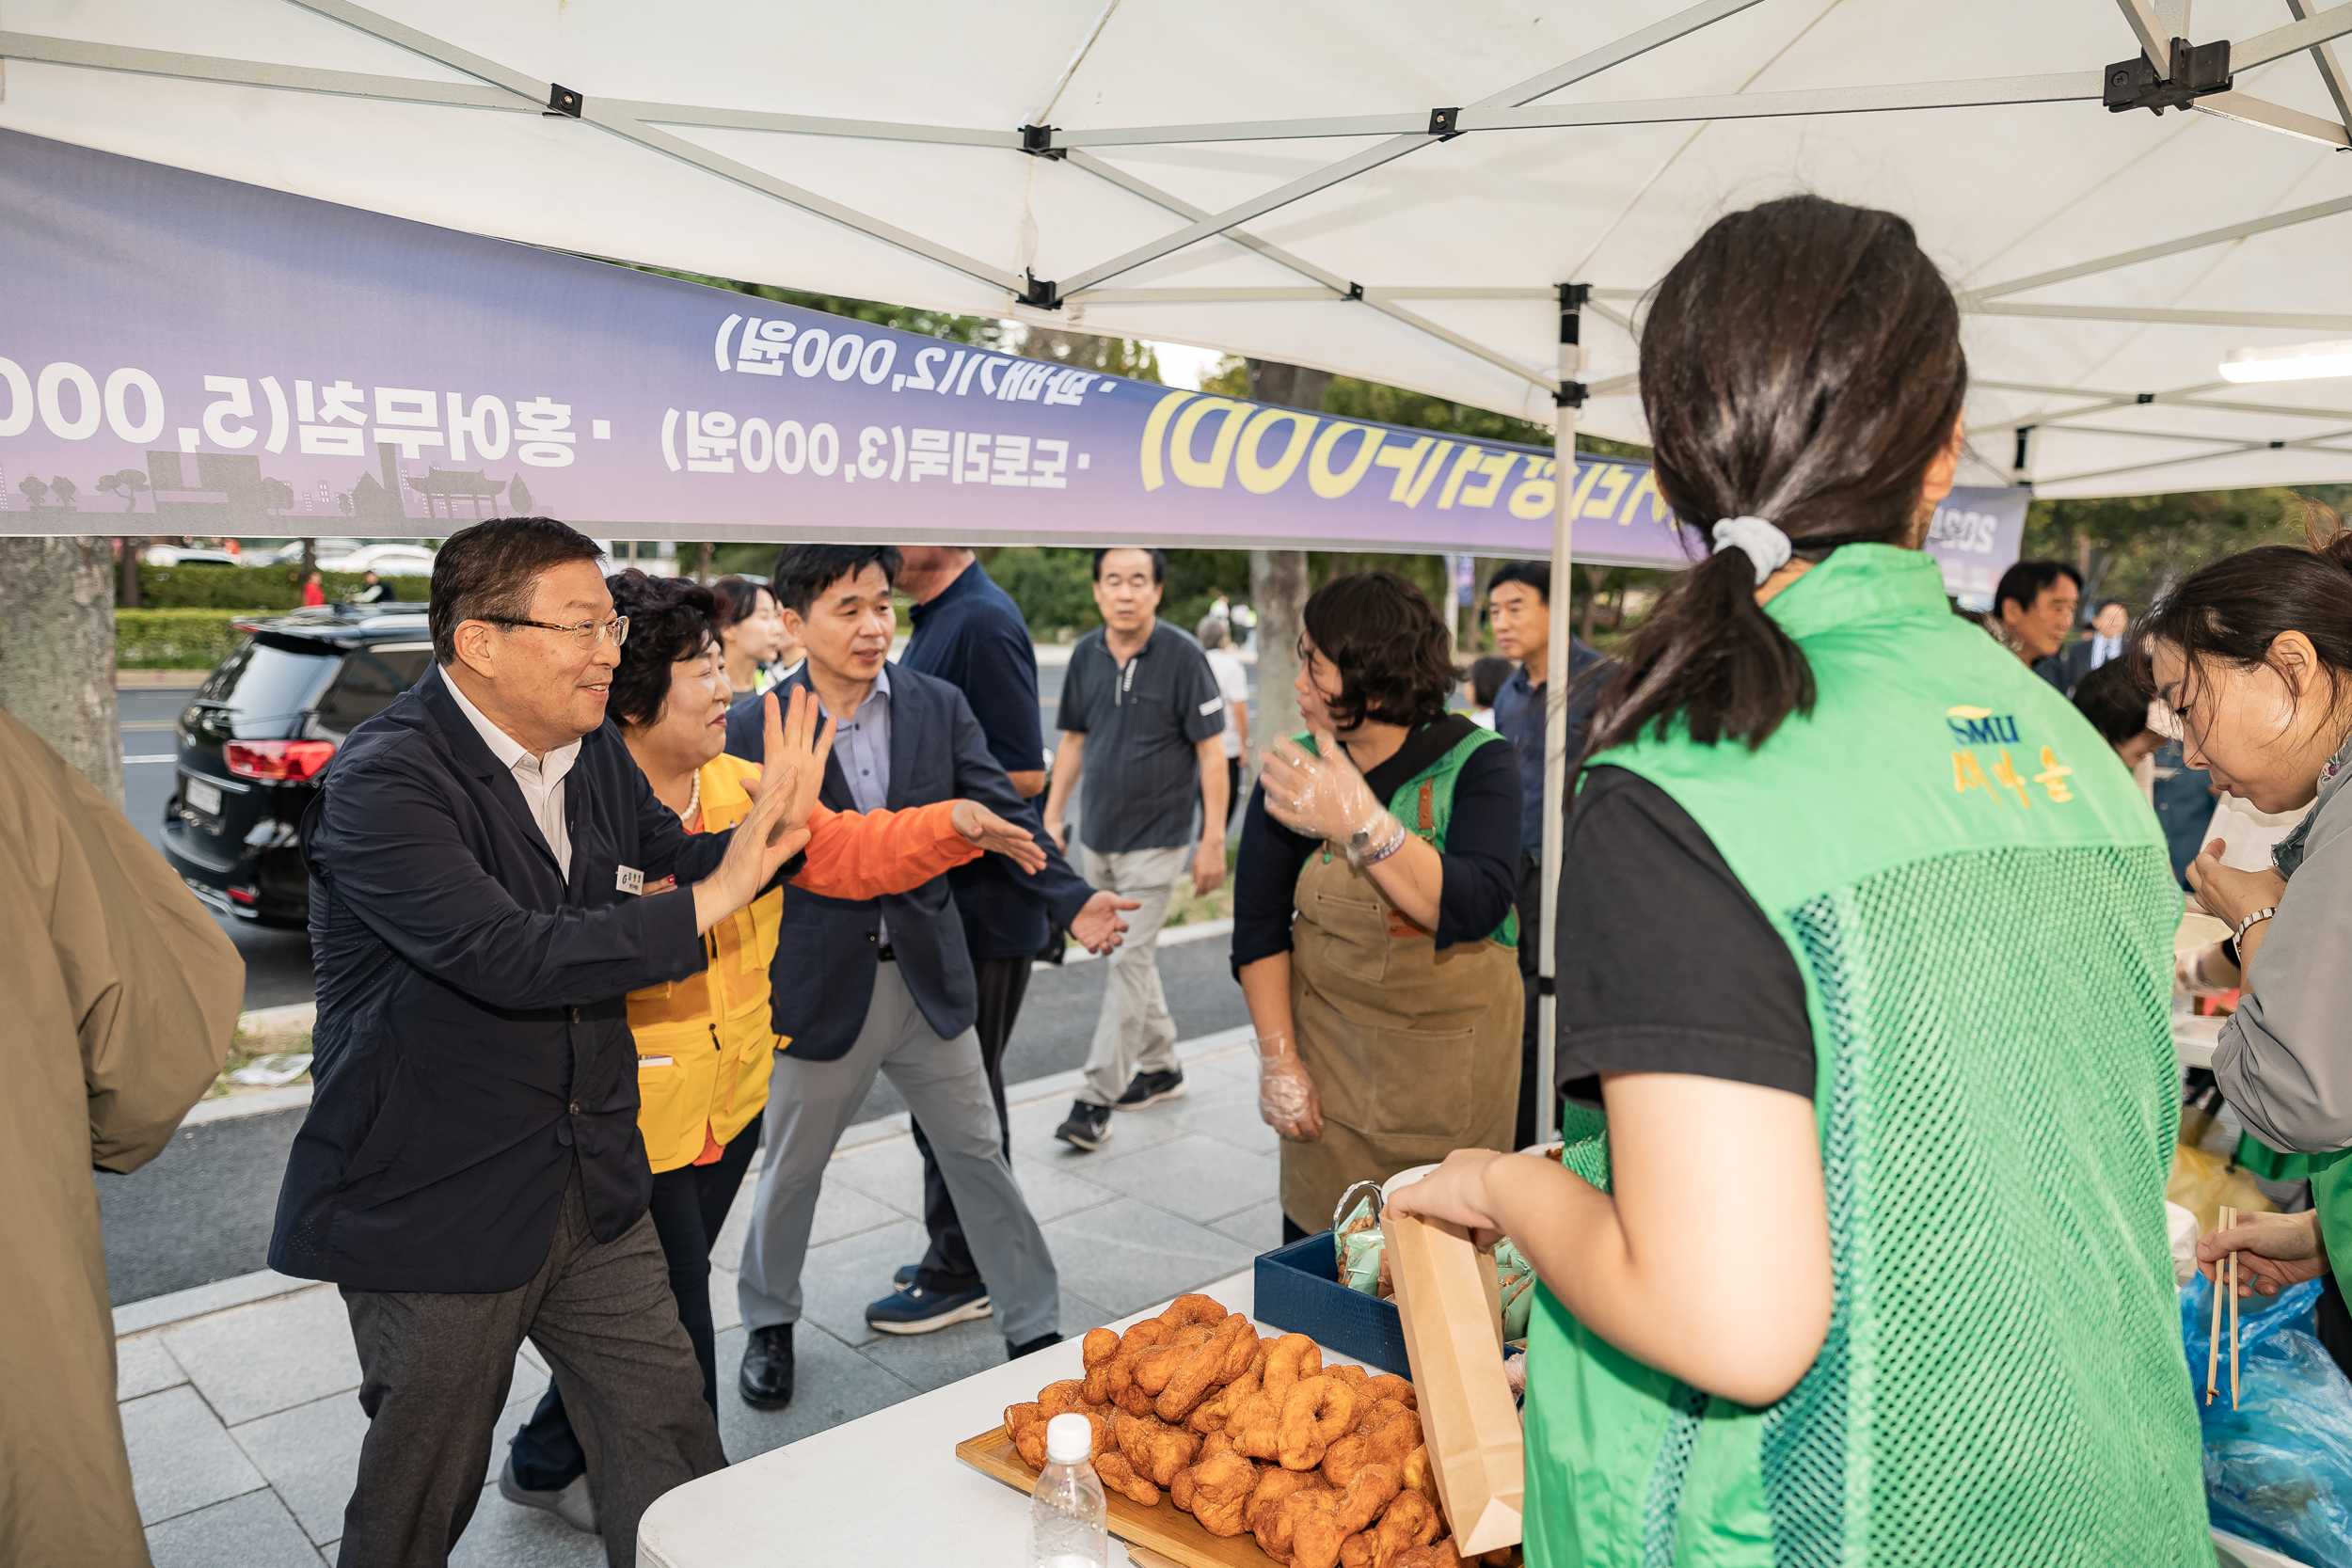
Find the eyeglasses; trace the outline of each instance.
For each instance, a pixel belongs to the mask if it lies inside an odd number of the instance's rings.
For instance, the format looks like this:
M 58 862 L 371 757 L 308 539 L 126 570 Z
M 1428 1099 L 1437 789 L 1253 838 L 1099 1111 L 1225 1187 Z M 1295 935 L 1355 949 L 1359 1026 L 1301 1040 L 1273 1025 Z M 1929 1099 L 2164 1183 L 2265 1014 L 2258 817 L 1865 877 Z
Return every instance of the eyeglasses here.
M 629 617 L 623 615 L 602 623 L 588 622 L 576 625 L 563 625 L 520 618 L 500 617 L 482 617 L 493 624 L 510 626 L 531 626 L 567 634 L 580 649 L 593 650 L 608 638 L 617 649 L 626 642 L 629 627 Z

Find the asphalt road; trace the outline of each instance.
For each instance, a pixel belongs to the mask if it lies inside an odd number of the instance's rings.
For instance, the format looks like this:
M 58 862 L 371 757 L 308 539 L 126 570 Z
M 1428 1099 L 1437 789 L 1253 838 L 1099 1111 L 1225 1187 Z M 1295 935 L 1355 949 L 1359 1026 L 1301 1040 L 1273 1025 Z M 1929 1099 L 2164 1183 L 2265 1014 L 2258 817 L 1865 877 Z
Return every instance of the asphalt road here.
M 285 1158 L 304 1113 L 293 1110 L 184 1128 L 158 1159 L 130 1176 L 98 1175 L 110 1295 L 118 1306 L 263 1268 Z M 1015 1084 L 1079 1067 L 1087 1055 L 1104 980 L 1105 965 L 1094 960 L 1035 973 L 1007 1058 L 1007 1079 Z M 1161 974 L 1180 1037 L 1187 1038 L 1247 1022 L 1239 990 L 1227 971 L 1228 943 L 1213 939 L 1165 950 L 1159 957 Z M 859 1119 L 889 1115 L 904 1106 L 885 1080 L 878 1082 Z

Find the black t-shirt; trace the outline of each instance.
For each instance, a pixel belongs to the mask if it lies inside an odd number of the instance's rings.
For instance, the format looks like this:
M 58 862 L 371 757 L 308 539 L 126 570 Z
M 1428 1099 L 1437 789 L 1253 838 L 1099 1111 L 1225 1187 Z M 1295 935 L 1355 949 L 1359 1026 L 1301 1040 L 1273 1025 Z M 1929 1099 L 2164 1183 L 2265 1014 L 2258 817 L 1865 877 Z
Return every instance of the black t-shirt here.
M 1559 893 L 1557 1084 L 1572 1099 L 1597 1103 L 1602 1072 L 1670 1072 L 1747 1083 L 1813 1097 L 1816 1059 L 1803 980 L 1788 947 L 1697 823 L 1661 788 L 1629 770 L 1603 766 L 1588 770 L 1570 812 Z
M 1490 743 L 1473 749 L 1455 774 L 1442 868 L 1436 944 L 1439 949 L 1489 937 L 1509 914 L 1517 884 L 1518 780 L 1511 748 Z M 1244 820 L 1234 876 L 1233 969 L 1294 948 L 1291 934 L 1296 879 L 1322 841 L 1293 832 L 1266 813 L 1262 784 L 1254 790 Z M 1363 775 L 1375 798 L 1386 801 L 1410 779 L 1431 767 L 1475 731 L 1467 715 L 1452 714 L 1413 730 L 1393 755 Z
M 1078 837 L 1088 847 L 1104 854 L 1184 846 L 1191 840 L 1200 794 L 1199 744 L 1224 733 L 1224 701 L 1202 649 L 1189 635 L 1161 622 L 1124 666 L 1109 652 L 1103 628 L 1089 632 L 1076 643 L 1064 677 L 1057 728 L 1086 735 L 1081 779 L 1082 796 Z

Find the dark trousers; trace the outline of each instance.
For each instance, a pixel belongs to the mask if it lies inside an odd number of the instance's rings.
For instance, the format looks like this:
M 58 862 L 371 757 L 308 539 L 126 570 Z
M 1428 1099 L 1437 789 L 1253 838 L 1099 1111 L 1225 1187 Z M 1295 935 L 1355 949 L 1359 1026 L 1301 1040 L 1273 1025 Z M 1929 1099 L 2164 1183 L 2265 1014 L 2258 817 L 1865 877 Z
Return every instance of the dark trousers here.
M 639 1517 L 663 1493 L 725 1464 L 714 1415 L 696 1395 L 691 1346 L 678 1318 L 652 1220 L 644 1215 L 612 1242 L 598 1243 L 590 1232 L 575 1170 L 546 1257 L 532 1280 L 511 1291 L 485 1293 L 343 1291 L 363 1378 L 358 1399 L 370 1420 L 338 1555 L 342 1568 L 435 1568 L 445 1563 L 472 1514 L 489 1462 L 494 1422 L 506 1401 L 517 1349 L 529 1338 L 551 1365 L 580 1437 L 611 1568 L 634 1564 Z
M 1226 758 L 1229 788 L 1229 806 L 1228 820 L 1229 826 L 1234 815 L 1247 803 L 1241 793 L 1241 784 L 1243 763 L 1239 756 Z
M 977 996 L 976 1028 L 988 1085 L 993 1098 L 1005 1155 L 1011 1158 L 1002 1060 L 1025 995 L 1033 959 L 1025 957 L 973 959 Z M 917 1285 L 926 1291 L 951 1293 L 977 1288 L 983 1283 L 938 1163 L 918 1121 L 911 1125 L 923 1162 L 925 1217 L 930 1243 L 918 1268 Z
M 667 1266 L 669 1289 L 700 1367 L 703 1399 L 716 1416 L 715 1340 L 708 1286 L 710 1251 L 759 1143 L 760 1122 L 755 1117 L 711 1164 L 681 1167 L 655 1174 L 648 1212 Z M 512 1451 L 517 1483 L 528 1490 L 560 1490 L 583 1473 L 587 1467 L 584 1450 L 568 1417 L 558 1379 L 552 1381 L 533 1414 L 513 1439 Z
M 1524 993 L 1522 1056 L 1514 1147 L 1525 1149 L 1535 1141 L 1539 1092 L 1557 1093 L 1553 1085 L 1538 1085 L 1539 971 L 1539 944 L 1543 930 L 1540 856 L 1522 851 L 1516 902 L 1518 926 L 1518 964 Z

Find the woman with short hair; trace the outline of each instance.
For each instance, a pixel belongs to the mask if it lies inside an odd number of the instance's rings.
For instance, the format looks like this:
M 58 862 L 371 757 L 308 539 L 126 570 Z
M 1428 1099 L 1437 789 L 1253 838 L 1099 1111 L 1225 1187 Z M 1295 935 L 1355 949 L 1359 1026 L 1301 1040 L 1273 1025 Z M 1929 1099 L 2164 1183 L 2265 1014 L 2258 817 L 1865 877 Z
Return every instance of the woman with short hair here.
M 2183 1358 L 2163 1198 L 2179 1117 L 2168 982 L 2179 904 L 2158 825 L 2112 752 L 2047 682 L 1951 614 L 1924 536 L 1960 461 L 1966 371 L 1955 298 L 1897 215 L 1798 196 L 1717 221 L 1659 284 L 1640 341 L 1640 382 L 1661 496 L 1708 552 L 1677 577 L 1628 642 L 1596 712 L 1559 884 L 1560 1087 L 1600 1096 L 1607 1131 L 1551 1158 L 1467 1150 L 1391 1198 L 1391 1209 L 1511 1236 L 1539 1275 L 1527 1354 L 1525 1523 L 1530 1565 L 2071 1562 L 2174 1568 L 2211 1563 L 2197 1418 Z
M 709 1253 L 758 1143 L 773 1057 L 791 1044 L 771 1028 L 770 963 L 778 943 L 784 890 L 776 886 L 704 934 L 707 967 L 699 974 L 629 993 L 626 1006 L 638 1053 L 639 1126 L 652 1175 L 651 1214 L 664 1252 L 680 1318 L 702 1370 L 705 1399 L 716 1412 L 714 1327 L 708 1294 Z M 654 795 L 678 816 L 687 833 L 725 831 L 751 811 L 761 767 L 723 752 L 731 689 L 718 634 L 724 611 L 712 590 L 680 578 L 653 578 L 633 568 L 606 578 L 616 615 L 628 618 L 607 708 Z M 899 812 L 837 813 L 815 804 L 806 823 L 812 836 L 793 886 L 831 898 L 866 899 L 909 890 L 984 852 L 1012 844 L 1015 829 L 971 800 L 952 800 Z M 578 1528 L 594 1530 L 596 1513 L 586 1495 L 587 1464 L 553 1382 L 517 1436 L 499 1483 L 508 1500 L 554 1512 Z M 817 750 L 815 769 L 821 778 L 832 747 L 829 730 Z M 673 894 L 667 879 L 641 890 L 647 896 Z
M 1418 586 L 1391 571 L 1370 571 L 1329 581 L 1306 600 L 1295 689 L 1308 730 L 1269 749 L 1244 823 L 1236 870 L 1233 960 L 1259 1041 L 1262 1117 L 1280 1133 L 1280 1196 L 1286 1240 L 1329 1227 L 1336 1201 L 1352 1182 L 1381 1180 L 1464 1147 L 1509 1149 L 1517 1114 L 1522 995 L 1517 968 L 1515 899 L 1520 785 L 1514 753 L 1502 736 L 1445 709 L 1455 682 L 1448 630 Z

